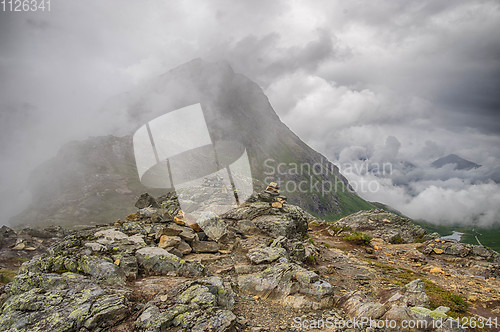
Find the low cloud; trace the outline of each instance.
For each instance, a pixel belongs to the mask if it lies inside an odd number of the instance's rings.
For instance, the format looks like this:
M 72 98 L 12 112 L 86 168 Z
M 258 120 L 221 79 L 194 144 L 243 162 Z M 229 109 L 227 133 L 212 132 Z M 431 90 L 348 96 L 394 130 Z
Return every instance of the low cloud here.
M 499 137 L 470 128 L 462 128 L 459 134 L 453 127 L 435 126 L 441 116 L 434 101 L 403 95 L 397 95 L 394 91 L 365 89 L 360 90 L 296 72 L 271 84 L 267 91 L 277 110 L 286 110 L 281 112 L 282 120 L 302 137 L 308 137 L 308 142 L 338 164 L 355 189 L 367 200 L 385 203 L 414 218 L 441 224 L 474 224 L 484 226 L 500 225 L 499 210 L 495 200 L 500 194 L 500 185 L 492 180 L 500 158 L 500 151 L 493 146 L 500 143 Z M 452 152 L 484 166 L 469 170 L 456 170 L 452 164 L 440 168 L 431 167 L 431 162 Z

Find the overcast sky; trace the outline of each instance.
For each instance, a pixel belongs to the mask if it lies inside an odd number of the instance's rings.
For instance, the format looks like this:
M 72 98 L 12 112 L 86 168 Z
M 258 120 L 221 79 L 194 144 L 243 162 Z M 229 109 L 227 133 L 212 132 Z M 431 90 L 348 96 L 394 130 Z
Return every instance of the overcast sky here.
M 264 90 L 281 119 L 305 141 L 344 168 L 351 162 L 412 162 L 421 172 L 408 174 L 395 166 L 394 174 L 381 178 L 368 174 L 363 177 L 380 185 L 376 192 L 361 192 L 362 197 L 387 203 L 416 218 L 425 218 L 434 222 L 498 224 L 500 217 L 500 192 L 498 183 L 486 181 L 487 174 L 500 165 L 500 3 L 496 1 L 237 1 L 198 1 L 52 0 L 51 12 L 19 13 L 0 13 L 0 175 L 2 208 L 8 214 L 21 208 L 11 200 L 21 194 L 25 175 L 41 161 L 50 157 L 67 140 L 108 133 L 107 127 L 95 120 L 103 104 L 111 97 L 196 57 L 212 60 L 226 59 L 239 72 L 256 81 Z M 430 162 L 451 152 L 482 165 L 481 171 L 440 173 L 429 167 Z M 347 174 L 352 182 L 360 181 L 360 174 Z

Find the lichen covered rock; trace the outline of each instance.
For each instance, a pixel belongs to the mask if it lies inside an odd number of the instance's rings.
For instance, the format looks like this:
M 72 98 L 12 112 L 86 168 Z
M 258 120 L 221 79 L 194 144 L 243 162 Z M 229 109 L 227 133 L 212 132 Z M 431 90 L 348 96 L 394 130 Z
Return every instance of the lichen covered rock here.
M 50 273 L 30 275 L 24 274 L 17 276 L 15 281 L 10 285 L 9 296 L 0 309 L 0 326 L 3 331 L 77 331 L 82 328 L 90 330 L 104 329 L 114 325 L 125 318 L 130 313 L 129 292 L 123 289 L 116 289 L 98 284 L 88 277 L 70 272 L 61 274 Z
M 264 248 L 256 248 L 252 249 L 248 252 L 247 256 L 253 264 L 270 263 L 282 259 L 286 260 L 287 253 L 285 249 L 277 247 L 266 247 Z
M 153 301 L 147 304 L 145 308 L 135 322 L 135 327 L 140 330 L 155 331 L 162 331 L 170 327 L 176 326 L 191 331 L 216 331 L 220 332 L 229 330 L 234 324 L 236 320 L 236 316 L 232 312 L 234 302 L 233 293 L 229 284 L 224 283 L 222 279 L 215 277 L 211 277 L 193 282 L 189 282 L 183 285 L 174 297 L 167 308 L 163 309 L 159 309 L 159 304 Z
M 267 298 L 275 300 L 283 304 L 298 307 L 297 303 L 306 303 L 309 308 L 319 309 L 327 307 L 333 303 L 333 288 L 328 282 L 321 280 L 317 274 L 293 263 L 281 263 L 271 266 L 260 273 L 245 275 L 240 275 L 237 280 L 240 289 L 246 292 L 262 298 Z M 300 296 L 295 299 L 294 296 Z
M 191 262 L 188 262 L 176 256 L 161 248 L 150 247 L 146 247 L 137 251 L 136 255 L 139 266 L 148 274 L 157 275 L 185 275 L 198 276 L 203 274 L 204 266 L 195 261 Z

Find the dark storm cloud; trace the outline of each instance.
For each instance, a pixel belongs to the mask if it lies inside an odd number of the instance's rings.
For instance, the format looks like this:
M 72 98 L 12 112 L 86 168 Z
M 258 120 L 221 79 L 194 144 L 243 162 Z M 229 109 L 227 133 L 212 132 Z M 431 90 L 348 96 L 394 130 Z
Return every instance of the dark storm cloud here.
M 0 13 L 0 110 L 2 114 L 2 154 L 1 174 L 3 210 L 15 211 L 4 197 L 14 188 L 19 188 L 32 168 L 55 153 L 60 145 L 68 140 L 109 133 L 114 126 L 101 115 L 102 105 L 111 97 L 196 57 L 215 61 L 225 59 L 238 71 L 262 85 L 279 115 L 304 140 L 339 163 L 361 154 L 378 161 L 409 162 L 424 170 L 433 159 L 454 152 L 491 170 L 499 164 L 500 44 L 497 34 L 500 29 L 500 4 L 496 1 L 355 1 L 186 1 L 180 2 L 107 0 L 69 1 L 53 1 L 51 13 Z M 415 181 L 399 176 L 414 193 L 423 193 L 413 206 L 395 198 L 405 197 L 389 178 L 379 179 L 387 190 L 368 198 L 391 203 L 415 215 L 430 197 L 447 196 L 450 202 L 469 193 L 482 197 L 499 189 L 494 185 L 478 186 L 471 181 L 432 183 Z M 495 210 L 477 203 L 496 219 Z M 470 216 L 462 210 L 463 221 Z M 472 177 L 456 174 L 464 180 Z

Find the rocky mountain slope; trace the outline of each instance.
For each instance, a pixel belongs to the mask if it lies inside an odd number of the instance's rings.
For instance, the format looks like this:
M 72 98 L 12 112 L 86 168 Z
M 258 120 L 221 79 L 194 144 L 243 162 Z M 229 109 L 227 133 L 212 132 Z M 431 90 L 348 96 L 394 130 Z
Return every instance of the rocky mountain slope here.
M 316 219 L 297 206 L 286 203 L 276 205 L 279 196 L 260 191 L 247 202 L 220 216 L 201 219 L 188 227 L 174 194 L 155 198 L 145 193 L 138 199 L 136 212 L 107 225 L 94 226 L 65 234 L 57 228 L 21 234 L 7 228 L 2 228 L 2 250 L 27 255 L 40 254 L 23 263 L 14 279 L 0 289 L 0 331 L 298 331 L 313 327 L 332 332 L 335 323 L 338 330 L 361 331 L 400 331 L 402 321 L 427 322 L 429 331 L 463 331 L 455 323 L 458 318 L 467 328 L 472 320 L 483 323 L 483 330 L 496 331 L 500 307 L 500 255 L 486 248 L 442 240 L 412 224 L 411 220 L 379 210 L 364 211 L 332 223 Z M 397 324 L 395 328 L 368 325 L 369 319 L 378 324 L 386 319 Z M 347 326 L 356 319 L 365 325 Z M 52 239 L 48 247 L 43 246 L 47 237 Z
M 58 154 L 36 169 L 29 180 L 34 201 L 24 212 L 12 219 L 12 224 L 32 224 L 42 222 L 64 224 L 79 224 L 100 223 L 128 214 L 136 196 L 145 191 L 151 191 L 139 182 L 133 148 L 132 136 L 139 127 L 166 112 L 196 103 L 201 103 L 208 126 L 215 136 L 223 136 L 225 141 L 239 142 L 247 151 L 253 178 L 263 182 L 278 181 L 291 203 L 299 205 L 314 215 L 325 218 L 346 215 L 372 206 L 351 191 L 348 182 L 340 173 L 337 167 L 304 143 L 279 119 L 260 87 L 244 76 L 234 72 L 226 63 L 208 63 L 201 60 L 193 60 L 139 87 L 112 100 L 103 112 L 104 122 L 116 124 L 116 129 L 111 132 L 116 136 L 95 137 L 79 142 L 72 142 L 62 147 Z M 296 188 L 301 182 L 303 190 Z M 186 123 L 178 126 L 190 126 Z

